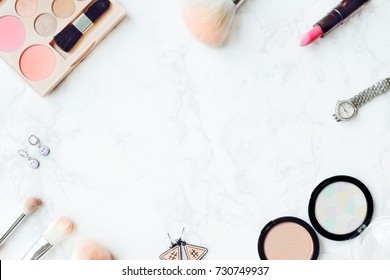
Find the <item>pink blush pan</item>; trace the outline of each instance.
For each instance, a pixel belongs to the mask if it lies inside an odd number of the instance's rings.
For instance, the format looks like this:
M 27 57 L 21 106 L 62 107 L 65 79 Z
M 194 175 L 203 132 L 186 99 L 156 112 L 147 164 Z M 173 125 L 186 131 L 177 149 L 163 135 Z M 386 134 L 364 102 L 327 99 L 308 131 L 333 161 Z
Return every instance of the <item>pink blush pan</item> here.
M 33 45 L 25 50 L 21 56 L 20 61 L 20 69 L 24 76 L 28 79 L 34 81 L 41 81 L 47 79 L 54 71 L 57 63 L 55 55 L 51 49 L 43 45 Z
M 0 52 L 12 52 L 20 48 L 23 44 L 25 40 L 26 36 L 26 31 L 24 26 L 22 22 L 17 18 L 13 16 L 5 16 L 0 18 Z

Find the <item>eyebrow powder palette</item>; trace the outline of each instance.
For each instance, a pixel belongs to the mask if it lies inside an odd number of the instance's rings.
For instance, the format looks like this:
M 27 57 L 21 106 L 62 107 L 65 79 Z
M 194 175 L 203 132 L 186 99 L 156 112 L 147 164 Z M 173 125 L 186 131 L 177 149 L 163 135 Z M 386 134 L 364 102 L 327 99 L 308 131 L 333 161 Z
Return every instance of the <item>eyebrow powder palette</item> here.
M 373 199 L 367 187 L 361 182 L 353 177 L 345 176 L 336 176 L 327 179 L 320 183 L 313 192 L 309 204 L 309 215 L 312 225 L 320 234 L 329 239 L 340 241 L 352 239 L 360 234 L 370 223 L 373 213 Z
M 313 228 L 307 222 L 295 217 L 282 217 L 268 223 L 261 232 L 258 243 L 258 249 L 259 255 L 262 260 L 313 260 L 317 259 L 319 252 L 319 240 Z
M 93 50 L 96 46 L 126 15 L 124 9 L 114 0 L 8 0 L 0 0 L 0 56 L 41 96 L 48 94 Z M 70 42 L 72 46 L 65 48 L 61 45 Z M 54 40 L 60 34 L 61 42 Z

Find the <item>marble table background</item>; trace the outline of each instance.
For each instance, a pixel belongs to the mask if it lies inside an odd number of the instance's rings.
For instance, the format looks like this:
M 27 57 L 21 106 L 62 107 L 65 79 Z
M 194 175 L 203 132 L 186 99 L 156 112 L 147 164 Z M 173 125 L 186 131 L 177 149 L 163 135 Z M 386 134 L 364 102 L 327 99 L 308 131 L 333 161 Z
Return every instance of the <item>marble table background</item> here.
M 364 182 L 372 192 L 375 204 L 374 217 L 390 214 L 390 95 L 381 96 L 362 108 L 357 118 L 348 123 L 336 123 L 331 114 L 338 99 L 347 99 L 366 87 L 390 75 L 390 36 L 386 30 L 390 23 L 390 1 L 375 0 L 341 28 L 309 47 L 299 48 L 299 39 L 316 21 L 339 2 L 314 0 L 286 1 L 249 0 L 238 12 L 227 44 L 222 48 L 215 49 L 201 44 L 188 33 L 181 16 L 181 1 L 121 0 L 129 15 L 49 97 L 41 98 L 4 63 L 0 62 L 0 222 L 2 229 L 17 215 L 21 203 L 27 195 L 36 195 L 44 201 L 44 206 L 24 223 L 0 250 L 0 259 L 19 259 L 54 218 L 61 215 L 71 218 L 77 226 L 75 233 L 47 255 L 44 259 L 69 259 L 76 240 L 89 236 L 109 248 L 117 259 L 156 259 L 170 244 L 166 233 L 179 237 L 182 227 L 186 228 L 184 239 L 190 243 L 209 247 L 208 259 L 258 260 L 257 241 L 261 228 L 269 221 L 280 216 L 293 215 L 308 221 L 307 207 L 312 190 L 326 177 L 343 174 L 354 176 Z M 38 152 L 26 144 L 29 134 L 36 134 L 53 152 L 41 162 L 39 170 L 31 170 L 15 151 L 27 147 L 33 156 Z M 335 243 L 320 236 L 321 250 L 350 260 L 353 241 Z

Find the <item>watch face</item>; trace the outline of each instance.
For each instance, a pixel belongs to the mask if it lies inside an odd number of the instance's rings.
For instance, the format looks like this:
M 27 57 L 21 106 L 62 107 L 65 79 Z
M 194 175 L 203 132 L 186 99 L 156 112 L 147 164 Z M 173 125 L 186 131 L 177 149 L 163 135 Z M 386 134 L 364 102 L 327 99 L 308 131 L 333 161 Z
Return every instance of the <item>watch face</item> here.
M 339 103 L 337 107 L 337 114 L 340 118 L 345 119 L 349 119 L 354 115 L 356 110 L 354 106 L 354 105 L 349 102 L 345 101 L 343 101 Z

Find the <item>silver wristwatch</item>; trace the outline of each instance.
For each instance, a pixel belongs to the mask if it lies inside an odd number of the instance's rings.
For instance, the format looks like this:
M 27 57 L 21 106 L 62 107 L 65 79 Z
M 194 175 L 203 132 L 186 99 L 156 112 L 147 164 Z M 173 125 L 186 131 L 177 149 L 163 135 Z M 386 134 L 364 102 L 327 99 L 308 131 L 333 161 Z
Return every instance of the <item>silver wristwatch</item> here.
M 363 105 L 377 96 L 387 92 L 390 88 L 390 77 L 381 81 L 367 89 L 358 94 L 352 98 L 348 100 L 342 100 L 337 102 L 335 109 L 334 117 L 338 122 L 342 121 L 346 121 L 352 119 L 356 115 L 359 108 Z

